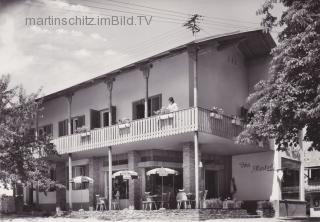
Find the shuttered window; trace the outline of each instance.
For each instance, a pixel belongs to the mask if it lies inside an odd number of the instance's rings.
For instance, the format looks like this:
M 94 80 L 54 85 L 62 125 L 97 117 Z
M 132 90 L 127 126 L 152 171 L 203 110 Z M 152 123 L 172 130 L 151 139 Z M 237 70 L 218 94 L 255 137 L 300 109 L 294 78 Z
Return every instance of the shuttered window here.
M 160 110 L 162 105 L 162 95 L 160 94 L 158 95 L 157 95 L 149 97 L 148 102 L 148 116 L 150 116 L 154 115 L 154 112 Z M 144 118 L 144 99 L 143 99 L 133 102 L 133 108 L 132 106 L 133 113 L 132 118 L 135 119 L 139 119 Z
M 81 116 L 74 117 L 72 118 L 71 133 L 73 134 L 75 130 L 81 127 L 85 126 L 85 115 L 83 115 Z
M 64 136 L 68 134 L 68 120 L 66 119 L 67 120 L 60 121 L 58 124 L 58 128 L 59 134 L 58 132 L 59 137 Z

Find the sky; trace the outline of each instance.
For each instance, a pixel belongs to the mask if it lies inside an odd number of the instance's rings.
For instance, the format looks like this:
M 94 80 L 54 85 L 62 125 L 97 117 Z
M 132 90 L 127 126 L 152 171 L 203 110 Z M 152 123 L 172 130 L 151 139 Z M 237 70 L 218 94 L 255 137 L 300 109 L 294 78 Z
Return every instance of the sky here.
M 256 15 L 256 11 L 264 1 L 257 0 L 154 0 L 17 0 L 0 0 L 0 74 L 11 74 L 12 85 L 22 84 L 28 93 L 34 92 L 41 88 L 43 95 L 49 94 L 89 79 L 106 73 L 112 70 L 133 62 L 198 38 L 240 30 L 244 31 L 260 27 L 261 17 Z M 38 21 L 42 21 L 50 16 L 59 19 L 82 18 L 86 16 L 96 24 L 99 18 L 113 16 L 118 19 L 122 16 L 132 17 L 138 22 L 138 16 L 147 16 L 141 17 L 141 24 L 131 26 L 127 25 L 76 25 L 69 23 L 65 25 L 33 24 L 26 24 L 28 18 L 34 18 Z M 194 37 L 191 32 L 186 30 L 182 25 L 193 14 L 199 14 L 203 16 L 200 23 L 201 31 Z M 279 13 L 282 9 L 276 9 Z

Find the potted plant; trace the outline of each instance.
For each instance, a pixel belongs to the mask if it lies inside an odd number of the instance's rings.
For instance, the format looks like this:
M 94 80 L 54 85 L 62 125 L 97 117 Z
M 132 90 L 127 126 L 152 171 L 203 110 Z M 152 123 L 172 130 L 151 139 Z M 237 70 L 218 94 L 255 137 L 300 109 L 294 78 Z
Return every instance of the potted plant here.
M 269 201 L 258 201 L 257 204 L 257 214 L 261 216 L 259 217 L 274 217 L 275 211 L 274 211 L 272 203 Z
M 81 127 L 80 127 L 76 129 L 75 128 L 75 132 L 74 130 L 75 134 L 80 134 L 81 137 L 85 137 L 90 135 L 90 131 L 88 131 L 87 127 L 83 126 Z
M 221 108 L 219 108 L 214 106 L 211 108 L 210 117 L 217 119 L 221 119 L 219 120 L 223 119 L 223 116 L 222 116 L 224 112 L 225 111 Z
M 118 121 L 119 125 L 118 124 L 119 129 L 125 129 L 130 127 L 130 119 L 128 118 L 123 118 Z
M 241 125 L 241 121 L 240 117 L 239 117 L 235 115 L 232 116 L 232 122 L 231 120 L 232 124 L 237 125 Z

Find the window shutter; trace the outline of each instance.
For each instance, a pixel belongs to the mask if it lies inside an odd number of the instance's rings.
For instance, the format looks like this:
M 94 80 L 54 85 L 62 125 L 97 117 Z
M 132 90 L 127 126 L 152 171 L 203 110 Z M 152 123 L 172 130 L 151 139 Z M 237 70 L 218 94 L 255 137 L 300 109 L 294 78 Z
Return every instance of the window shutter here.
M 74 120 L 75 119 L 71 119 L 71 125 L 70 123 L 71 127 L 71 134 L 75 133 L 74 132 L 74 122 L 73 124 Z M 66 130 L 68 133 L 68 127 L 67 129 L 68 123 L 66 123 Z
M 100 116 L 100 112 L 96 110 L 91 109 L 90 112 L 90 129 L 100 128 L 101 126 Z
M 52 131 L 53 132 L 52 126 L 53 128 L 52 124 L 48 124 L 50 125 L 47 125 L 43 127 L 45 135 L 48 136 L 52 136 L 53 135 Z
M 78 127 L 81 127 L 85 125 L 85 115 L 81 115 L 83 116 L 78 117 Z
M 116 124 L 117 120 L 116 115 L 116 106 L 112 106 L 112 124 Z
M 154 111 L 157 111 L 161 109 L 161 95 L 157 96 L 156 96 L 152 98 L 152 102 L 150 103 L 152 103 L 152 107 L 151 111 L 152 111 L 151 115 L 154 115 Z
M 59 133 L 58 133 L 60 138 L 60 136 L 63 136 L 63 131 L 64 125 L 63 127 L 64 123 L 63 125 L 64 121 L 60 121 L 58 124 L 58 126 L 59 130 L 58 128 Z

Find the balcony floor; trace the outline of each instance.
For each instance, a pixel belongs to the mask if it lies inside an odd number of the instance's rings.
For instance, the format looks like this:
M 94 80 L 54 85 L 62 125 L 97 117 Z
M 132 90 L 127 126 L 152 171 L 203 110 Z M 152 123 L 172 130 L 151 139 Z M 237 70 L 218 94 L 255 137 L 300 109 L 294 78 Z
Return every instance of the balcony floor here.
M 130 151 L 149 150 L 153 149 L 174 150 L 182 150 L 182 144 L 188 142 L 193 143 L 194 139 L 194 134 L 195 133 L 191 132 L 186 133 L 158 138 L 140 141 L 123 144 L 116 145 L 112 147 L 112 153 L 117 154 L 126 153 Z M 235 155 L 248 153 L 261 152 L 268 151 L 268 149 L 255 146 L 234 144 L 236 143 L 234 141 L 210 134 L 204 133 L 199 133 L 199 145 L 201 152 L 219 155 Z M 106 147 L 92 149 L 76 152 L 72 154 L 74 160 L 93 157 L 106 156 L 108 151 Z M 62 158 L 66 160 L 68 155 L 63 153 Z

